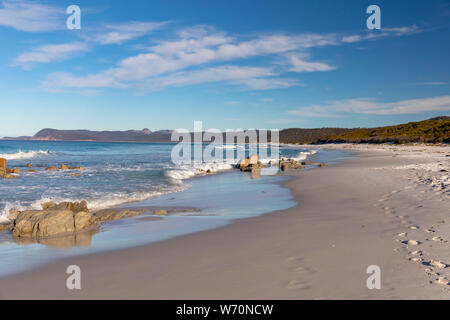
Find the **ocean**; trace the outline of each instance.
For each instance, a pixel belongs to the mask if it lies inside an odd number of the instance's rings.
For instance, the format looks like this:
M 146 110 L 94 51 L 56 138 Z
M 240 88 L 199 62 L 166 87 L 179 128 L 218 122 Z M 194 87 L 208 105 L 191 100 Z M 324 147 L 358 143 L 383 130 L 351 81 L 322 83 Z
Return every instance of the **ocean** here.
M 231 169 L 234 161 L 229 161 L 222 163 L 195 163 L 191 165 L 176 165 L 171 162 L 171 151 L 175 144 L 163 143 L 133 143 L 42 141 L 0 141 L 0 158 L 6 158 L 10 168 L 18 168 L 22 171 L 18 179 L 0 180 L 0 222 L 5 220 L 10 209 L 40 209 L 43 202 L 52 201 L 57 202 L 86 200 L 90 209 L 95 210 L 118 206 L 124 203 L 143 200 L 156 196 L 183 190 L 190 186 L 187 180 L 198 174 L 200 169 L 218 172 Z M 286 147 L 280 149 L 280 156 L 304 159 L 311 151 L 304 149 L 295 149 Z M 82 166 L 81 176 L 73 176 L 74 171 L 46 171 L 45 168 L 62 164 L 73 166 Z M 221 152 L 229 148 L 245 148 L 247 156 L 258 151 L 252 146 L 218 146 L 214 152 Z M 35 172 L 27 173 L 26 163 L 31 163 Z
M 145 208 L 158 207 L 195 208 L 200 211 L 179 212 L 162 217 L 156 217 L 149 214 L 105 223 L 95 232 L 51 239 L 41 239 L 37 241 L 12 237 L 9 232 L 0 232 L 0 276 L 21 272 L 58 259 L 136 246 L 224 226 L 236 220 L 260 215 L 293 207 L 296 203 L 289 189 L 282 187 L 282 183 L 288 177 L 272 174 L 277 167 L 262 169 L 267 172 L 255 180 L 251 173 L 233 169 L 233 160 L 222 163 L 212 162 L 177 165 L 171 162 L 171 153 L 175 144 L 156 143 L 56 142 L 52 141 L 0 141 L 0 157 L 7 158 L 9 168 L 19 168 L 21 172 L 16 179 L 0 179 L 0 219 L 5 220 L 10 209 L 39 209 L 44 201 L 75 201 L 86 200 L 91 211 L 106 208 Z M 333 163 L 349 156 L 345 152 L 333 150 L 312 150 L 282 145 L 279 149 L 279 156 L 321 162 Z M 219 153 L 225 150 L 245 150 L 246 156 L 257 152 L 255 145 L 227 146 L 213 148 Z M 61 164 L 72 166 L 82 166 L 81 176 L 71 176 L 73 170 L 46 171 L 45 168 Z M 215 174 L 199 176 L 200 170 L 209 170 Z M 36 172 L 24 173 L 28 162 Z M 267 164 L 272 157 L 269 151 L 269 157 L 261 160 Z M 206 146 L 192 146 L 203 150 Z

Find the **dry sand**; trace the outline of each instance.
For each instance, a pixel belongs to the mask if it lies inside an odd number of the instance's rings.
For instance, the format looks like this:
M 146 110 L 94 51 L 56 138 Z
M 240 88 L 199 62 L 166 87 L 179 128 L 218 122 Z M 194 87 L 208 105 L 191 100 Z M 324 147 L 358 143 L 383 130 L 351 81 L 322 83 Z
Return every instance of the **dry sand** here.
M 426 147 L 371 147 L 340 145 L 359 153 L 360 158 L 347 160 L 340 165 L 288 173 L 292 178 L 284 185 L 290 188 L 300 205 L 290 209 L 236 222 L 229 226 L 130 249 L 69 258 L 28 272 L 0 279 L 0 298 L 55 299 L 107 299 L 362 299 L 446 299 L 450 297 L 450 286 L 445 283 L 450 277 L 450 243 L 450 206 L 448 184 L 448 168 L 450 149 Z M 82 290 L 66 290 L 66 267 L 72 264 L 80 265 L 82 273 Z M 366 268 L 371 265 L 378 265 L 381 269 L 381 290 L 368 290 Z

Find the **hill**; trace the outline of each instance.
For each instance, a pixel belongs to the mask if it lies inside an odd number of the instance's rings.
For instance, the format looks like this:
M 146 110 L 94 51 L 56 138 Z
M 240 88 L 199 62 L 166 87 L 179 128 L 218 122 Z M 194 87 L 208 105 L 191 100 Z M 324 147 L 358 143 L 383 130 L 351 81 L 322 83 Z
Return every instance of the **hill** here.
M 391 126 L 365 129 L 355 129 L 339 134 L 335 133 L 318 139 L 316 143 L 340 143 L 344 142 L 351 143 L 450 143 L 450 117 L 442 116 L 427 120 Z
M 310 129 L 292 128 L 279 131 L 279 139 L 281 143 L 298 144 L 341 143 L 347 142 L 350 143 L 409 143 L 413 142 L 430 143 L 450 143 L 450 117 L 446 116 L 441 116 L 426 120 L 391 126 L 372 128 L 320 128 Z M 116 131 L 67 130 L 60 130 L 47 128 L 40 131 L 31 137 L 3 138 L 9 140 L 43 140 L 66 141 L 93 141 L 116 142 L 171 142 L 171 138 L 172 130 L 161 130 L 153 132 L 148 129 L 138 130 Z M 268 141 L 270 141 L 270 130 L 269 133 Z

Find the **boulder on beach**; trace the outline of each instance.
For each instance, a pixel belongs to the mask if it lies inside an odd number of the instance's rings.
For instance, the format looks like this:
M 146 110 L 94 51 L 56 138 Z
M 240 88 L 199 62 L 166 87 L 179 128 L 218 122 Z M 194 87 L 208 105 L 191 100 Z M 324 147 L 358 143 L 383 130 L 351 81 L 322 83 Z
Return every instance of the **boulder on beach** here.
M 45 210 L 68 210 L 74 212 L 89 212 L 89 210 L 87 206 L 87 202 L 84 200 L 80 201 L 82 202 L 62 202 L 58 204 L 57 204 L 53 202 L 48 202 L 41 204 L 42 209 Z
M 290 169 L 302 169 L 306 167 L 302 164 L 302 162 L 294 160 L 295 159 L 286 159 L 288 160 L 282 159 L 279 163 L 279 167 L 281 171 L 286 171 Z
M 259 156 L 256 154 L 252 155 L 251 155 L 249 159 L 249 163 L 250 165 L 254 165 L 258 163 L 259 161 Z
M 238 164 L 238 168 L 242 169 L 245 168 L 249 166 L 250 162 L 248 158 L 243 158 L 245 159 L 241 159 Z
M 26 238 L 45 238 L 66 235 L 93 229 L 98 227 L 97 219 L 91 214 L 87 212 L 75 212 L 68 210 L 28 210 L 19 213 L 15 219 L 11 224 L 11 228 L 13 233 L 13 237 Z
M 247 171 L 249 172 L 255 169 L 259 169 L 264 168 L 264 164 L 261 163 L 257 154 L 253 154 L 255 155 L 251 155 L 250 158 L 246 158 L 241 160 L 239 163 L 238 168 L 242 171 Z

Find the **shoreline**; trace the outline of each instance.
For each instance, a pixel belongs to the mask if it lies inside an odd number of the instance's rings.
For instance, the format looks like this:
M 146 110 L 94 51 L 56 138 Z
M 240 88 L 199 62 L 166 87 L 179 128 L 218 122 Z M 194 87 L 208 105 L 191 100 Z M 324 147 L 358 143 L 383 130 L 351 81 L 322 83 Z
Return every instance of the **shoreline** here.
M 137 247 L 65 259 L 34 270 L 0 279 L 0 298 L 50 299 L 54 298 L 73 299 L 92 298 L 133 299 L 277 299 L 354 298 L 358 299 L 413 298 L 448 298 L 449 292 L 445 285 L 430 283 L 436 275 L 426 273 L 434 272 L 444 276 L 446 269 L 426 271 L 430 267 L 412 260 L 411 252 L 415 247 L 424 248 L 428 240 L 420 238 L 422 246 L 401 243 L 404 238 L 395 236 L 404 233 L 418 233 L 421 227 L 433 222 L 436 235 L 446 224 L 436 224 L 444 213 L 438 210 L 449 206 L 425 185 L 417 185 L 413 189 L 401 170 L 391 170 L 388 175 L 376 168 L 413 162 L 417 159 L 399 158 L 390 152 L 358 151 L 359 159 L 349 159 L 327 168 L 287 173 L 292 177 L 281 185 L 290 188 L 298 205 L 292 208 L 238 221 L 226 226 Z M 79 264 L 85 276 L 82 290 L 74 292 L 65 289 L 65 268 L 69 264 Z M 366 285 L 366 267 L 378 263 L 382 271 L 382 290 L 367 290 Z M 426 254 L 437 261 L 450 259 L 444 250 L 446 242 L 440 243 L 442 248 L 433 242 L 433 249 L 426 247 Z M 429 215 L 413 215 L 419 206 Z M 418 199 L 416 192 L 429 196 L 424 199 Z M 418 229 L 408 229 L 416 224 Z M 40 290 L 45 285 L 46 291 Z

